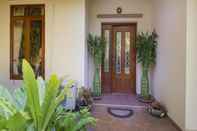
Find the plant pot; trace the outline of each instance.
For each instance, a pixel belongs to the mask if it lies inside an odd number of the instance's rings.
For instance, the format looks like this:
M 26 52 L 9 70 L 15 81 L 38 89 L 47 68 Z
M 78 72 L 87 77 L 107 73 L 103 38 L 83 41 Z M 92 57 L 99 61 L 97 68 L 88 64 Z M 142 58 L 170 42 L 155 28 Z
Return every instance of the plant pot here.
M 152 103 L 154 101 L 154 97 L 150 95 L 149 98 L 144 98 L 143 96 L 139 95 L 138 94 L 137 99 L 138 101 L 144 103 Z
M 101 75 L 100 70 L 101 72 L 100 67 L 100 65 L 98 64 L 96 64 L 94 76 L 93 85 L 93 97 L 100 97 L 101 95 Z
M 93 96 L 93 100 L 102 100 L 102 96 Z

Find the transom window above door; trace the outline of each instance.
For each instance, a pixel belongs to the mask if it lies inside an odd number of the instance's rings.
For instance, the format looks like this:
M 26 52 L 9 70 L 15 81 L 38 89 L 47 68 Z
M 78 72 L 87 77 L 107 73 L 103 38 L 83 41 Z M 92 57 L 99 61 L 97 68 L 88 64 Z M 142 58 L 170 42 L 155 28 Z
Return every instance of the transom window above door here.
M 10 78 L 13 80 L 17 80 L 22 79 L 22 59 L 27 59 L 25 60 L 29 61 L 33 68 L 36 75 L 39 76 L 43 76 L 44 78 L 44 50 L 45 52 L 44 46 L 45 48 L 44 39 L 44 34 L 45 12 L 44 5 L 14 5 L 12 6 L 11 7 L 11 14 L 10 35 Z

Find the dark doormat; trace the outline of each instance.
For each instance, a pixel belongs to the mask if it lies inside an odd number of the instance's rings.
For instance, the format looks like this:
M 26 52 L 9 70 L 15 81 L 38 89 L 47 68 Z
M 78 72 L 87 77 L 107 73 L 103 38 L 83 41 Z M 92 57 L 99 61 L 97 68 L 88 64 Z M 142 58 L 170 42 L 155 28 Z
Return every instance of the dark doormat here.
M 122 118 L 126 118 L 131 117 L 134 113 L 134 111 L 130 109 L 117 108 L 109 107 L 107 109 L 109 114 L 115 117 Z

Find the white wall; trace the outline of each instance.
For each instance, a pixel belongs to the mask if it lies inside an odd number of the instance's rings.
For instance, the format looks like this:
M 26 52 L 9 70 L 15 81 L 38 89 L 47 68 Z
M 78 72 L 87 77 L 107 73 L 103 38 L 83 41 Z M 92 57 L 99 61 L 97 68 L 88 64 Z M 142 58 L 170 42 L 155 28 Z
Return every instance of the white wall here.
M 19 82 L 15 81 L 9 81 L 9 67 L 10 39 L 9 35 L 10 11 L 9 6 L 15 4 L 45 4 L 46 12 L 46 37 L 45 35 L 46 41 L 46 51 L 45 58 L 46 62 L 45 69 L 47 78 L 51 73 L 55 73 L 59 76 L 63 76 L 67 75 L 74 79 L 78 81 L 80 85 L 85 85 L 85 0 L 31 0 L 33 1 L 25 0 L 14 0 L 10 1 L 6 0 L 0 0 L 0 14 L 1 18 L 0 23 L 0 54 L 1 52 L 0 59 L 1 62 L 0 67 L 0 83 L 7 86 L 12 86 Z
M 85 20 L 86 24 L 85 22 L 86 30 L 86 35 L 85 33 L 86 37 L 85 35 L 86 42 L 85 47 L 85 75 L 84 80 L 85 78 L 85 84 L 84 84 L 86 88 L 90 87 L 88 86 L 89 80 L 89 74 L 88 63 L 89 65 L 88 53 L 87 38 L 89 33 L 89 29 L 87 28 L 89 28 L 88 23 L 89 25 L 88 21 L 89 15 L 88 16 L 89 8 L 89 4 L 88 0 L 85 0 L 85 5 L 86 11 L 85 18 L 86 22 Z
M 191 130 L 195 130 L 197 131 L 197 100 L 197 89 L 196 85 L 197 79 L 197 68 L 196 70 L 197 64 L 197 12 L 197 0 L 187 0 L 187 71 L 186 92 L 186 128 Z
M 154 0 L 154 23 L 156 30 L 159 35 L 158 44 L 159 42 L 157 62 L 153 75 L 153 93 L 157 100 L 158 100 L 167 107 L 169 116 L 183 129 L 185 128 L 185 92 L 186 58 L 186 0 Z
M 54 0 L 54 5 L 53 26 L 53 34 L 52 39 L 53 37 L 53 42 L 52 46 L 47 47 L 53 50 L 50 54 L 51 54 L 50 59 L 51 57 L 52 72 L 56 73 L 61 76 L 65 75 L 69 75 L 75 79 L 75 80 L 79 81 L 81 85 L 84 85 L 85 69 L 85 33 L 86 35 L 85 28 L 85 0 Z
M 10 47 L 9 40 L 9 14 L 10 16 L 9 12 L 9 8 L 8 4 L 6 0 L 4 0 L 0 2 L 0 16 L 2 17 L 0 21 L 0 62 L 1 60 L 0 67 L 0 83 L 6 85 L 7 87 L 7 83 L 9 78 L 9 63 L 10 65 L 9 60 L 10 60 L 9 57 L 9 51 Z
M 137 26 L 138 32 L 147 31 L 152 31 L 152 1 L 150 0 L 88 0 L 89 5 L 88 16 L 88 25 L 89 32 L 93 33 L 100 36 L 101 34 L 101 23 L 104 22 L 137 22 Z M 108 19 L 98 19 L 97 16 L 99 14 L 108 14 L 106 13 L 112 14 L 116 13 L 117 6 L 118 7 L 122 7 L 123 11 L 123 13 L 141 13 L 144 15 L 143 18 L 135 19 L 137 18 L 121 19 L 112 19 L 114 18 Z M 89 57 L 89 67 L 88 65 L 89 71 L 89 87 L 92 87 L 92 82 L 94 70 L 92 61 Z M 140 91 L 140 75 L 138 75 L 138 74 L 142 74 L 140 72 L 140 67 L 138 64 L 137 67 L 137 93 L 141 92 Z

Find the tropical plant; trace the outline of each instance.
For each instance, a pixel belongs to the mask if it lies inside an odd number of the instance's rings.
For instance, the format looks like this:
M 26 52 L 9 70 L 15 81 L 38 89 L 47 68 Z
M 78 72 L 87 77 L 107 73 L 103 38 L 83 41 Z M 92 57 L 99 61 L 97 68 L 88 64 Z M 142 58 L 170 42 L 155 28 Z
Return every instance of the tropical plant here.
M 60 113 L 59 117 L 57 118 L 55 123 L 54 123 L 56 131 L 87 131 L 87 125 L 90 124 L 95 125 L 96 121 L 97 120 L 93 118 L 88 110 L 89 109 L 84 109 L 80 111 L 75 113 L 71 112 L 66 112 Z
M 93 95 L 96 96 L 101 96 L 101 77 L 100 75 L 102 60 L 105 48 L 106 43 L 104 39 L 102 37 L 94 36 L 91 34 L 89 34 L 88 41 L 88 50 L 90 54 L 93 58 L 95 67 L 94 77 L 93 84 Z
M 44 86 L 39 85 L 35 77 L 33 70 L 30 65 L 27 61 L 23 60 L 23 69 L 24 87 L 18 89 L 12 94 L 5 88 L 0 87 L 0 130 L 3 131 L 59 131 L 59 126 L 64 127 L 64 131 L 77 131 L 84 130 L 87 124 L 95 124 L 95 119 L 89 115 L 84 117 L 80 113 L 78 120 L 74 122 L 72 119 L 73 123 L 72 125 L 68 123 L 72 120 L 68 120 L 68 115 L 72 114 L 75 115 L 75 113 L 66 113 L 60 103 L 64 100 L 65 95 L 69 96 L 69 88 L 73 85 L 73 81 L 69 81 L 65 88 L 60 92 L 59 87 L 60 83 L 56 75 L 52 75 L 50 79 L 46 83 Z M 72 130 L 68 130 L 67 126 L 72 126 Z M 59 121 L 59 117 L 60 118 L 65 121 Z M 77 129 L 74 127 L 78 127 Z
M 157 42 L 157 38 L 158 36 L 154 30 L 152 33 L 140 33 L 137 37 L 136 45 L 137 55 L 137 59 L 138 63 L 140 63 L 142 68 L 141 85 L 141 97 L 144 99 L 149 99 L 151 98 L 149 86 L 149 71 L 152 65 L 154 65 L 156 61 L 156 56 Z

